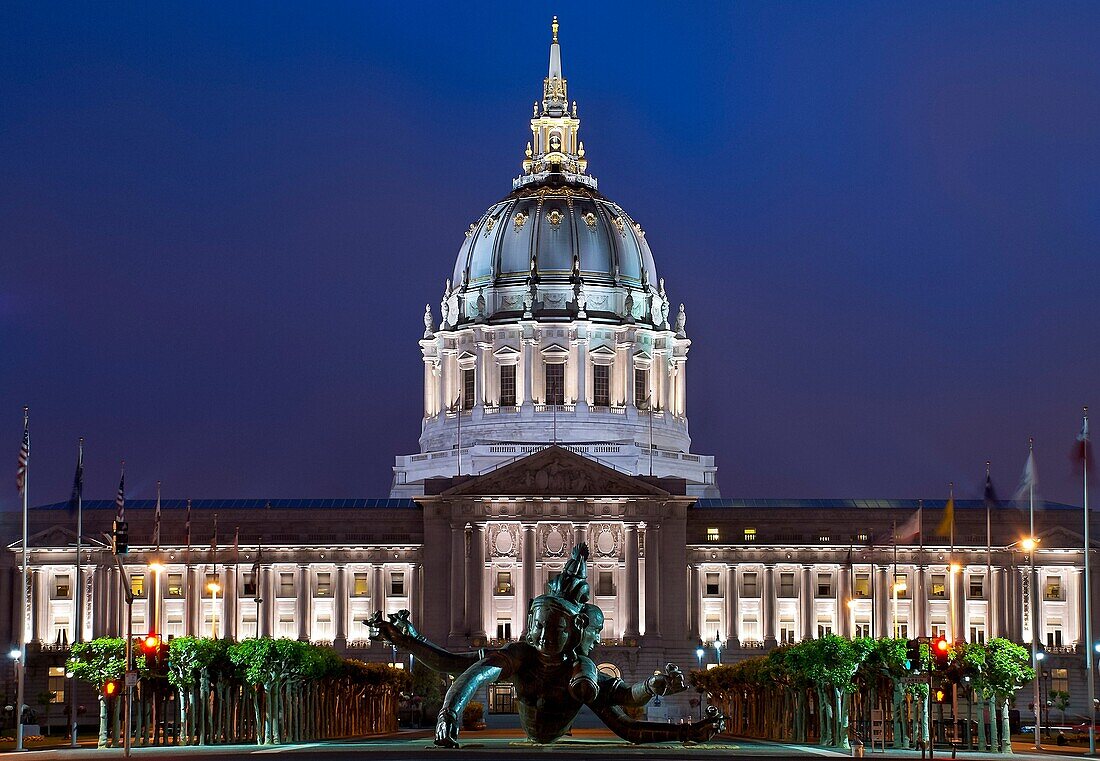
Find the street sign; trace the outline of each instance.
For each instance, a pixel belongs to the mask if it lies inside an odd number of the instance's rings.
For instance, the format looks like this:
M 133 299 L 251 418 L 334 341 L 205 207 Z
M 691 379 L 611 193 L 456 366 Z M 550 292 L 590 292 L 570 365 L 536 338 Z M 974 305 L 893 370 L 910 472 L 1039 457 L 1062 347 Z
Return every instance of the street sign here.
M 125 674 L 125 686 L 129 688 L 130 687 L 135 687 L 138 683 L 138 671 L 127 671 Z

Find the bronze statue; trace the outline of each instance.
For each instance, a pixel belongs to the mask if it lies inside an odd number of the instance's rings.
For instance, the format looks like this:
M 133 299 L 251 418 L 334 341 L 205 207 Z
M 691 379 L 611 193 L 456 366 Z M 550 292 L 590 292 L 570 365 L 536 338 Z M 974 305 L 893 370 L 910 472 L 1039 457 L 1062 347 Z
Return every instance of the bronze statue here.
M 433 670 L 456 676 L 446 695 L 438 717 L 435 744 L 446 747 L 456 747 L 463 708 L 484 684 L 502 679 L 514 682 L 521 723 L 530 741 L 549 744 L 568 732 L 582 705 L 587 704 L 613 732 L 629 742 L 705 742 L 723 728 L 724 718 L 712 707 L 700 722 L 679 725 L 632 720 L 623 708 L 645 706 L 652 697 L 674 694 L 687 688 L 684 674 L 670 663 L 664 672 L 632 685 L 598 671 L 589 656 L 600 640 L 604 616 L 598 607 L 589 603 L 589 589 L 586 579 L 587 544 L 576 546 L 562 573 L 549 580 L 546 593 L 529 602 L 526 640 L 475 653 L 452 653 L 428 641 L 410 624 L 408 611 L 403 610 L 384 621 L 380 610 L 367 621 L 373 639 L 383 640 L 407 650 Z

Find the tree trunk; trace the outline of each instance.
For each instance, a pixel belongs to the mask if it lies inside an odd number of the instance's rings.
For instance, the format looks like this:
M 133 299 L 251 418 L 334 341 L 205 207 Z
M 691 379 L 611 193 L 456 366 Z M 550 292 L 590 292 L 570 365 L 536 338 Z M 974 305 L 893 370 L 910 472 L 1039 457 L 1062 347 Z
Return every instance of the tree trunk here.
M 106 699 L 102 694 L 98 697 L 100 712 L 99 710 L 100 721 L 99 728 L 98 747 L 103 748 L 107 746 L 108 740 L 108 708 Z
M 994 698 L 989 701 L 990 726 L 989 724 L 990 738 L 990 748 L 994 753 L 1000 746 L 998 738 L 999 733 L 998 718 L 996 703 L 996 699 Z
M 977 736 L 978 750 L 982 752 L 987 751 L 987 732 L 985 718 L 985 707 L 984 703 L 979 703 L 977 730 Z
M 122 743 L 121 736 L 120 711 L 120 705 L 122 698 L 116 697 L 111 702 L 113 737 L 113 742 L 115 747 L 121 747 Z
M 998 698 L 999 705 L 998 712 L 1000 716 L 1000 733 L 1001 737 L 1000 750 L 1002 754 L 1012 754 L 1008 705 L 1008 698 Z

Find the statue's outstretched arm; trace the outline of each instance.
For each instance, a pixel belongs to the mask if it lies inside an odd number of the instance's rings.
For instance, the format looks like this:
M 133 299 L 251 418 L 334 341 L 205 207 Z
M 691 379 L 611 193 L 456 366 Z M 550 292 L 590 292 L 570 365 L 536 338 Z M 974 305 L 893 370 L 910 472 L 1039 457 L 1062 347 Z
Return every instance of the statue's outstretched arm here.
M 621 707 L 613 705 L 603 705 L 593 708 L 596 715 L 619 737 L 633 744 L 664 742 L 700 743 L 708 741 L 717 733 L 723 730 L 725 719 L 713 706 L 707 709 L 707 716 L 700 721 L 689 724 L 670 724 L 662 722 L 638 721 L 631 719 Z
M 453 653 L 433 643 L 416 630 L 409 619 L 409 612 L 404 609 L 395 614 L 391 614 L 388 621 L 384 619 L 381 611 L 376 611 L 367 621 L 371 639 L 390 643 L 409 652 L 434 671 L 451 675 L 457 675 L 462 673 L 484 656 L 484 650 L 473 653 Z
M 458 748 L 457 741 L 461 717 L 467 704 L 483 685 L 501 678 L 510 676 L 513 670 L 512 659 L 501 651 L 493 651 L 458 676 L 447 691 L 437 720 L 435 744 L 444 747 Z
M 686 678 L 682 671 L 675 664 L 667 664 L 664 673 L 656 674 L 643 681 L 630 685 L 619 680 L 614 687 L 610 702 L 614 704 L 633 708 L 645 706 L 654 696 L 665 696 L 682 692 L 687 688 Z

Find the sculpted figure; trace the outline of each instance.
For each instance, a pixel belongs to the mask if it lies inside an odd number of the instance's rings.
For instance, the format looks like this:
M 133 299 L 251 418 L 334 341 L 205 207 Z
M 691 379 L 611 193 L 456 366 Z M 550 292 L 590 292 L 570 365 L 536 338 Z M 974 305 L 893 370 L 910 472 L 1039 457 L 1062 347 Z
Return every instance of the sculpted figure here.
M 622 708 L 643 706 L 653 697 L 682 691 L 687 687 L 681 670 L 670 664 L 664 672 L 632 686 L 597 671 L 589 655 L 599 643 L 604 617 L 599 608 L 588 603 L 589 590 L 586 579 L 587 544 L 576 546 L 562 573 L 549 580 L 546 593 L 530 601 L 526 639 L 498 649 L 471 653 L 451 653 L 427 641 L 411 624 L 407 610 L 383 619 L 380 611 L 368 620 L 372 639 L 380 639 L 406 649 L 432 669 L 457 676 L 446 695 L 437 720 L 435 744 L 445 747 L 456 747 L 463 708 L 483 684 L 503 679 L 514 682 L 521 723 L 530 740 L 541 743 L 553 742 L 569 731 L 582 705 L 587 704 L 617 735 L 633 743 L 678 741 L 688 743 L 705 741 L 721 730 L 724 720 L 713 707 L 703 721 L 685 725 L 633 721 Z
M 679 312 L 676 318 L 675 328 L 676 330 L 676 335 L 681 338 L 686 337 L 686 318 L 685 307 L 682 302 L 679 307 Z
M 450 312 L 449 301 L 451 293 L 451 282 L 449 278 L 446 281 L 442 302 L 441 300 L 441 328 L 445 329 L 450 321 Z
M 430 305 L 426 305 L 424 316 L 424 324 L 425 328 L 423 338 L 432 338 L 434 335 L 434 331 L 433 320 L 430 308 Z

